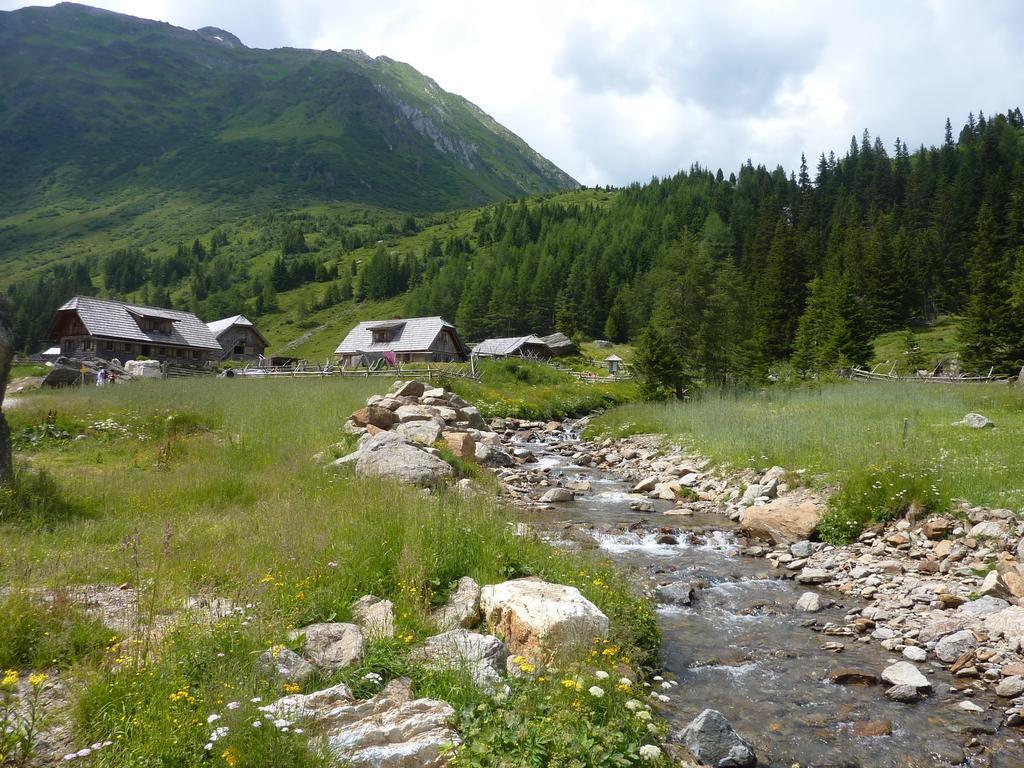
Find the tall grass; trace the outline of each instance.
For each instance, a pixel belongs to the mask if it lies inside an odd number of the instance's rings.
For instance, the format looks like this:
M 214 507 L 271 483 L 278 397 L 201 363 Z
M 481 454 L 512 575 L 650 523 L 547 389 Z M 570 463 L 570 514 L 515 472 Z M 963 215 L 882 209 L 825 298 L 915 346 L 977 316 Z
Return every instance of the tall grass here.
M 943 497 L 965 499 L 975 504 L 1024 509 L 1024 453 L 1019 449 L 1024 432 L 1024 392 L 1004 385 L 953 385 L 845 383 L 809 389 L 770 389 L 762 391 L 710 391 L 693 403 L 631 404 L 613 409 L 595 422 L 592 431 L 614 433 L 663 433 L 681 441 L 715 461 L 735 467 L 764 467 L 776 464 L 792 470 L 804 469 L 829 481 L 841 481 L 851 473 L 874 467 L 900 464 L 930 475 Z M 953 424 L 969 412 L 980 412 L 995 421 L 996 429 L 974 430 Z M 906 443 L 902 430 L 907 419 Z

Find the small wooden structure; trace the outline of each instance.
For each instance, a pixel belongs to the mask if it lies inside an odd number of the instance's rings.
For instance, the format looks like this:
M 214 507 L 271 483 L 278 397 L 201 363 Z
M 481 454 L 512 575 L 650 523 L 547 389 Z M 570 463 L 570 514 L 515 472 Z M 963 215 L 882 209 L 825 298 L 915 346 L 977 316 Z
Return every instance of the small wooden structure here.
M 220 359 L 227 360 L 242 360 L 255 361 L 261 358 L 270 344 L 252 322 L 243 315 L 237 315 L 207 323 L 208 328 L 217 340 L 223 351 Z
M 390 366 L 406 363 L 461 362 L 466 361 L 469 350 L 459 337 L 454 326 L 439 316 L 362 322 L 351 330 L 335 351 L 336 360 L 339 364 L 350 368 L 379 365 L 383 362 Z
M 47 337 L 60 342 L 61 356 L 74 359 L 95 358 L 106 360 L 143 358 L 188 365 L 202 365 L 221 356 L 222 347 L 206 325 L 191 313 L 90 297 L 76 296 L 57 309 Z
M 513 356 L 537 358 L 548 358 L 552 356 L 551 348 L 540 338 L 532 334 L 527 336 L 495 338 L 487 339 L 473 347 L 472 354 L 478 357 L 496 357 L 500 358 Z
M 607 366 L 609 375 L 616 376 L 619 374 L 621 366 L 624 361 L 619 356 L 612 354 L 605 358 L 604 361 Z
M 540 337 L 540 340 L 547 346 L 550 351 L 552 356 L 556 357 L 569 356 L 578 354 L 579 350 L 570 338 L 562 333 L 557 332 L 546 336 Z

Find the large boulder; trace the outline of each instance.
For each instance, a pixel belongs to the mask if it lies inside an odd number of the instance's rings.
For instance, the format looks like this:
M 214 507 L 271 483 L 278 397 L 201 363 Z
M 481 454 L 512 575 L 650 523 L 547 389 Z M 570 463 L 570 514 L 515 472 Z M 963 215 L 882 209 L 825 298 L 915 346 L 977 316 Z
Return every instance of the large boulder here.
M 333 672 L 348 666 L 361 658 L 364 650 L 365 640 L 361 630 L 355 624 L 330 622 L 313 624 L 292 631 L 289 635 L 290 640 L 296 640 L 304 636 L 303 649 L 306 657 L 323 670 Z
M 682 731 L 681 738 L 696 760 L 702 764 L 722 768 L 748 768 L 757 764 L 757 759 L 752 746 L 737 733 L 725 717 L 717 710 L 705 709 Z
M 286 646 L 274 646 L 266 651 L 259 657 L 258 664 L 265 671 L 279 676 L 283 681 L 293 683 L 300 683 L 314 671 L 314 666 Z
M 355 701 L 343 684 L 311 694 L 287 696 L 268 707 L 270 713 L 279 718 L 309 721 L 323 739 L 323 749 L 336 763 L 357 768 L 441 768 L 447 764 L 454 748 L 462 741 L 449 724 L 456 714 L 448 703 L 431 699 L 412 699 L 410 681 L 404 677 L 389 683 L 379 695 L 364 701 Z
M 480 622 L 480 604 L 481 590 L 477 582 L 470 577 L 466 576 L 459 579 L 456 589 L 451 593 L 447 602 L 442 606 L 432 612 L 432 616 L 438 629 L 443 632 L 459 628 L 473 628 Z
M 516 465 L 515 459 L 507 452 L 499 446 L 495 446 L 483 443 L 477 442 L 475 449 L 475 460 L 480 464 L 489 467 L 511 467 Z
M 499 681 L 509 655 L 507 646 L 494 636 L 472 632 L 468 630 L 459 628 L 426 639 L 423 645 L 413 651 L 410 655 L 411 660 L 421 662 L 428 668 L 446 670 L 461 670 L 467 672 L 478 686 L 491 687 Z
M 691 583 L 687 581 L 677 581 L 657 588 L 656 592 L 658 599 L 662 602 L 670 605 L 683 606 L 687 606 L 691 604 L 693 597 L 694 589 Z
M 398 418 L 394 412 L 386 408 L 375 405 L 369 405 L 354 412 L 351 417 L 352 421 L 357 425 L 367 427 L 372 426 L 383 430 L 387 430 L 397 422 Z
M 992 520 L 979 522 L 970 529 L 968 536 L 974 538 L 1006 538 L 1009 534 L 1009 527 L 1007 522 Z
M 513 653 L 539 658 L 546 652 L 571 651 L 591 646 L 595 638 L 607 637 L 609 619 L 574 587 L 548 583 L 534 576 L 486 586 L 481 590 L 481 608 L 485 619 L 495 634 L 503 639 Z
M 361 448 L 355 464 L 356 473 L 362 476 L 392 478 L 404 483 L 425 486 L 433 485 L 451 476 L 453 472 L 452 467 L 446 462 L 420 449 L 405 439 L 402 435 L 391 432 L 382 432 L 366 441 Z
M 476 407 L 467 405 L 459 408 L 458 411 L 459 420 L 467 422 L 471 428 L 479 430 L 486 430 L 487 426 L 486 422 Z
M 781 544 L 789 544 L 811 538 L 824 511 L 824 507 L 817 499 L 806 496 L 791 495 L 776 499 L 767 504 L 751 506 L 744 509 L 741 518 L 741 526 L 755 537 L 766 538 Z

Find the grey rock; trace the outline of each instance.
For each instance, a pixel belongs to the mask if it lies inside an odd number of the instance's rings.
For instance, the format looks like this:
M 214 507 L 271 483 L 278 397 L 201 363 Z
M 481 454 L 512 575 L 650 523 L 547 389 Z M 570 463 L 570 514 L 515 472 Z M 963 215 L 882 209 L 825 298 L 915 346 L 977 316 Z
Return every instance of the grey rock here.
M 656 591 L 658 599 L 665 604 L 685 606 L 690 605 L 693 597 L 694 591 L 693 587 L 689 582 L 679 581 L 670 584 L 658 587 Z
M 329 672 L 337 671 L 357 661 L 362 657 L 365 641 L 361 630 L 355 624 L 331 622 L 314 624 L 292 631 L 289 635 L 289 640 L 295 640 L 304 635 L 303 649 L 306 656 L 317 666 Z
M 414 421 L 408 421 L 397 426 L 394 431 L 413 442 L 422 445 L 432 445 L 440 439 L 444 424 L 442 420 L 437 418 L 428 420 Z
M 982 429 L 994 426 L 993 422 L 982 414 L 974 413 L 967 413 L 961 422 L 962 425 L 975 429 Z
M 759 484 L 751 484 L 746 488 L 740 501 L 740 506 L 751 506 L 762 494 L 762 486 Z
M 573 492 L 565 488 L 556 487 L 550 489 L 541 496 L 539 500 L 542 503 L 560 503 L 571 502 L 574 498 Z
M 798 558 L 808 558 L 813 552 L 813 543 L 807 540 L 803 540 L 791 544 L 789 550 L 791 555 Z
M 263 670 L 277 675 L 284 681 L 294 683 L 300 683 L 314 671 L 314 666 L 289 648 L 279 646 L 267 650 L 259 658 L 259 665 Z
M 491 687 L 500 680 L 501 674 L 505 669 L 508 654 L 508 649 L 505 644 L 492 635 L 475 633 L 465 629 L 456 629 L 429 638 L 409 655 L 412 660 L 421 662 L 430 669 L 459 670 L 467 672 L 478 686 Z
M 999 612 L 1010 606 L 1006 600 L 990 596 L 984 596 L 976 600 L 970 601 L 961 605 L 957 610 L 961 613 L 976 616 L 983 616 Z
M 411 699 L 411 681 L 404 677 L 390 682 L 379 695 L 364 701 L 355 701 L 343 684 L 311 694 L 287 696 L 270 705 L 269 712 L 275 716 L 291 720 L 308 720 L 322 737 L 325 750 L 335 763 L 358 768 L 442 768 L 448 763 L 453 748 L 461 743 L 459 736 L 448 724 L 455 718 L 455 710 L 447 703 L 431 699 Z
M 443 632 L 459 628 L 471 629 L 480 622 L 480 604 L 481 588 L 471 577 L 465 576 L 459 579 L 456 589 L 452 592 L 444 606 L 433 611 L 432 616 L 438 629 Z
M 818 584 L 828 582 L 831 578 L 829 572 L 823 569 L 815 568 L 804 568 L 796 578 L 797 582 L 804 584 Z
M 931 685 L 925 676 L 912 663 L 905 661 L 899 661 L 882 670 L 881 679 L 893 686 L 905 685 L 920 690 L 930 689 Z
M 414 381 L 403 382 L 399 381 L 394 386 L 392 390 L 393 397 L 421 397 L 424 393 L 426 388 L 422 382 Z
M 809 591 L 802 594 L 796 604 L 796 610 L 809 613 L 819 612 L 823 608 L 821 598 L 818 593 Z
M 968 536 L 974 538 L 1006 538 L 1009 534 L 1009 528 L 1006 522 L 1000 521 L 989 520 L 987 521 L 979 522 L 970 529 Z
M 748 768 L 757 764 L 757 759 L 751 745 L 738 734 L 724 716 L 716 710 L 706 708 L 682 731 L 681 738 L 691 753 L 700 763 L 721 768 Z
M 888 699 L 904 703 L 913 703 L 921 700 L 921 694 L 916 687 L 906 685 L 895 685 L 888 689 L 885 694 Z
M 924 662 L 927 658 L 927 652 L 925 649 L 915 646 L 905 646 L 901 654 L 910 661 L 915 662 Z
M 382 599 L 372 595 L 364 595 L 352 605 L 352 616 L 368 638 L 389 638 L 394 636 L 395 628 L 394 606 L 392 601 Z
M 453 472 L 452 467 L 443 460 L 420 449 L 395 432 L 382 432 L 367 440 L 363 445 L 356 463 L 356 473 L 362 476 L 392 478 L 406 484 L 426 486 L 433 485 L 451 476 Z
M 1005 698 L 1014 698 L 1024 693 L 1024 677 L 1015 675 L 1003 678 L 996 687 L 995 691 L 996 695 Z

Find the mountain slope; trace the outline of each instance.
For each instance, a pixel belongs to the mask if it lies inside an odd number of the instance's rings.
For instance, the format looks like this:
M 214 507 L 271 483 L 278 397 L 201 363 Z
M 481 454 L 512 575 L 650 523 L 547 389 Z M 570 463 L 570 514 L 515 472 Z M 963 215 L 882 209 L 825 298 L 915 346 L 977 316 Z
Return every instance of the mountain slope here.
M 372 58 L 358 51 L 259 50 L 247 48 L 231 34 L 211 27 L 193 31 L 73 4 L 0 13 L 0 174 L 6 179 L 0 194 L 0 224 L 17 225 L 14 214 L 54 206 L 52 216 L 88 203 L 135 201 L 144 210 L 154 205 L 152 195 L 188 196 L 193 201 L 246 207 L 340 200 L 402 210 L 425 211 L 477 205 L 511 196 L 571 188 L 577 183 L 470 102 L 447 92 L 411 67 L 384 57 Z

